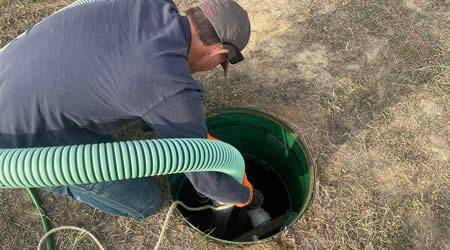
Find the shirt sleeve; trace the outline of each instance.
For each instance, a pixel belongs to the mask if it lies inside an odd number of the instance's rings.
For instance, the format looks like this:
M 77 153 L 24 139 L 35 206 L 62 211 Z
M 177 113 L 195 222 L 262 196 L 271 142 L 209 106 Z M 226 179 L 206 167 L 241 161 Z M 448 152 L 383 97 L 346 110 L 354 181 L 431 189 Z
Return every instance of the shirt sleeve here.
M 150 124 L 161 138 L 207 138 L 207 129 L 205 123 L 205 116 L 200 91 L 186 90 L 181 93 L 166 100 L 149 111 L 142 117 L 144 121 Z M 190 172 L 185 174 L 197 191 L 215 200 L 230 203 L 245 203 L 249 200 L 250 192 L 248 188 L 240 184 L 229 175 L 219 172 L 210 171 L 208 172 Z
M 142 118 L 147 123 L 152 126 L 161 138 L 207 138 L 207 131 L 205 123 L 205 116 L 203 108 L 202 100 L 200 91 L 190 90 L 183 90 L 182 92 L 165 100 L 147 112 Z

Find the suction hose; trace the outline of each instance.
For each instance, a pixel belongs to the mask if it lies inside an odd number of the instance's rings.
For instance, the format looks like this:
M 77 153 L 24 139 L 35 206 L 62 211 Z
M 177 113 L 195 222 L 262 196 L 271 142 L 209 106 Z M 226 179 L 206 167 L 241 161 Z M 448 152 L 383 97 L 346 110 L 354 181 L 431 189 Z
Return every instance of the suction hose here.
M 190 139 L 160 139 L 67 146 L 12 149 L 0 149 L 0 188 L 25 188 L 83 184 L 120 180 L 178 173 L 205 171 L 218 171 L 229 175 L 242 184 L 245 168 L 245 164 L 242 156 L 237 149 L 227 143 L 212 140 L 188 138 Z

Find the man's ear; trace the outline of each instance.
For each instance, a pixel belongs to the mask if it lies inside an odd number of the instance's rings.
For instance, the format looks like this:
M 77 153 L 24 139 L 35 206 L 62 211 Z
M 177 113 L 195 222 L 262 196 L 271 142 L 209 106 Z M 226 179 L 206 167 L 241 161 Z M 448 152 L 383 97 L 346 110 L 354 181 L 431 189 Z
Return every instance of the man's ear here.
M 229 50 L 224 48 L 222 44 L 221 45 L 220 43 L 216 45 L 212 51 L 211 55 L 214 56 L 221 54 L 228 54 L 229 52 Z

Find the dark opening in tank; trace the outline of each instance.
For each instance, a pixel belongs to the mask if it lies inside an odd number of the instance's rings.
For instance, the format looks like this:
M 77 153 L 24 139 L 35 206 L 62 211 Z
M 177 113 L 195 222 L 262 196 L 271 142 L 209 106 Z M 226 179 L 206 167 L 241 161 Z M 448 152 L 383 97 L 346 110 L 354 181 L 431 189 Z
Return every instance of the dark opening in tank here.
M 231 241 L 251 241 L 263 239 L 271 236 L 280 232 L 283 222 L 283 217 L 288 211 L 292 211 L 292 206 L 286 186 L 279 174 L 265 162 L 248 155 L 244 155 L 247 176 L 253 187 L 261 192 L 264 198 L 264 203 L 260 206 L 270 215 L 271 221 L 277 219 L 282 223 L 271 223 L 272 226 L 248 235 L 247 232 L 254 232 L 255 226 L 252 225 L 248 207 L 241 208 L 235 207 L 227 216 L 226 212 L 214 211 L 210 209 L 196 212 L 189 211 L 178 205 L 178 209 L 187 220 L 194 226 L 203 232 L 220 239 Z M 187 205 L 193 207 L 199 207 L 205 205 L 213 205 L 212 201 L 198 194 L 188 180 L 185 180 L 181 186 L 179 193 L 179 199 Z M 269 222 L 268 220 L 256 227 L 261 227 Z M 228 220 L 224 217 L 230 216 Z M 225 224 L 224 220 L 229 222 Z

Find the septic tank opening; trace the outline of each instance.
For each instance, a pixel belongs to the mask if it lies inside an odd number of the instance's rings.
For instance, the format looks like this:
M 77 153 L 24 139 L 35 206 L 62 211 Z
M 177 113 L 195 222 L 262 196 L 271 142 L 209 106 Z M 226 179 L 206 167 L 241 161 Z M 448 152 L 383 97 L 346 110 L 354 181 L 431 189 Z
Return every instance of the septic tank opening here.
M 306 146 L 298 135 L 282 121 L 266 113 L 254 109 L 236 108 L 224 108 L 208 114 L 206 122 L 209 132 L 212 136 L 232 145 L 242 154 L 245 160 L 247 177 L 254 187 L 260 191 L 264 197 L 263 212 L 254 213 L 255 209 L 250 213 L 247 207 L 218 212 L 210 210 L 195 212 L 188 211 L 180 206 L 176 207 L 189 224 L 195 229 L 214 239 L 230 243 L 251 242 L 270 239 L 295 223 L 304 213 L 312 196 L 314 180 L 314 170 L 309 153 Z M 211 201 L 197 193 L 183 174 L 169 176 L 171 194 L 174 200 L 180 200 L 190 207 L 199 207 L 207 204 L 212 205 Z
M 278 173 L 265 162 L 254 158 L 250 156 L 244 156 L 248 178 L 254 188 L 260 191 L 264 197 L 264 201 L 261 207 L 274 219 L 284 215 L 292 208 L 287 191 L 286 187 Z M 240 239 L 241 236 L 253 229 L 248 211 L 248 208 L 241 208 L 235 207 L 232 211 L 227 224 L 223 230 L 216 230 L 216 225 L 220 224 L 220 212 L 215 212 L 209 209 L 195 212 L 186 210 L 180 206 L 178 208 L 182 215 L 194 226 L 203 232 L 217 238 L 229 241 L 245 241 L 252 240 L 251 236 L 249 237 Z M 179 195 L 179 199 L 187 205 L 193 207 L 199 207 L 205 205 L 213 205 L 211 200 L 206 199 L 198 194 L 192 186 L 189 181 L 185 180 L 181 187 Z M 265 232 L 261 235 L 257 235 L 258 239 L 263 239 L 276 234 L 280 231 L 278 227 Z

